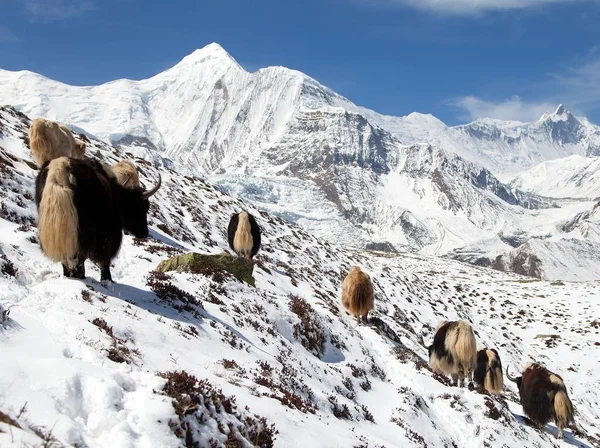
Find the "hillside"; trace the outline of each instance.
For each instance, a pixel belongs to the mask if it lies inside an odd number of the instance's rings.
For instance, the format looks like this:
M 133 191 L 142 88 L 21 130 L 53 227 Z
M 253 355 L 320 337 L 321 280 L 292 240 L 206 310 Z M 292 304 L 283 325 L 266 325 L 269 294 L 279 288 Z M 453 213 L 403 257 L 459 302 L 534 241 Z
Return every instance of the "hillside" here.
M 99 271 L 90 264 L 85 282 L 63 279 L 58 265 L 49 262 L 40 252 L 35 229 L 36 213 L 32 195 L 35 174 L 26 144 L 27 117 L 10 108 L 0 108 L 1 215 L 0 334 L 0 446 L 52 443 L 56 446 L 113 447 L 179 446 L 196 441 L 199 446 L 274 446 L 278 446 L 445 447 L 600 446 L 597 374 L 600 339 L 597 319 L 600 309 L 597 283 L 564 284 L 530 280 L 452 261 L 409 254 L 387 254 L 344 249 L 321 240 L 302 229 L 221 192 L 199 178 L 160 167 L 164 188 L 153 197 L 151 211 L 151 238 L 144 242 L 127 236 L 113 269 L 114 284 L 98 284 Z M 552 424 L 541 432 L 525 424 L 513 385 L 509 383 L 500 399 L 453 387 L 429 371 L 424 360 L 433 329 L 440 319 L 469 319 L 476 330 L 479 345 L 498 347 L 504 363 L 514 368 L 535 359 L 563 376 L 578 411 L 579 432 L 567 431 L 565 442 L 556 443 Z M 254 269 L 255 287 L 239 281 L 220 271 L 162 276 L 152 272 L 160 261 L 186 250 L 217 254 L 226 248 L 225 229 L 230 215 L 245 206 L 257 217 L 263 230 L 263 246 Z M 376 308 L 370 324 L 359 327 L 339 306 L 341 275 L 353 264 L 359 264 L 375 278 Z M 89 153 L 110 162 L 129 155 L 93 139 Z M 135 159 L 147 184 L 158 176 L 158 169 L 141 159 Z

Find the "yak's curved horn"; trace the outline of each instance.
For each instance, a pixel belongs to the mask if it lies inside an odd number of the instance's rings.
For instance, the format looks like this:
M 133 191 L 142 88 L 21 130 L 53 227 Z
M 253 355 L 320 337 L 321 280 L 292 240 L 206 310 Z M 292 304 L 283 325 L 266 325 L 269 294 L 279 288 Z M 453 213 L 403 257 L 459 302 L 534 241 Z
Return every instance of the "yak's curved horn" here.
M 145 191 L 143 192 L 142 197 L 143 199 L 147 199 L 149 198 L 157 192 L 161 186 L 161 177 L 159 173 L 157 183 L 151 190 Z
M 509 373 L 508 370 L 508 366 L 507 364 L 506 371 L 506 375 L 509 380 L 515 383 L 517 383 L 517 379 L 516 377 L 512 377 Z

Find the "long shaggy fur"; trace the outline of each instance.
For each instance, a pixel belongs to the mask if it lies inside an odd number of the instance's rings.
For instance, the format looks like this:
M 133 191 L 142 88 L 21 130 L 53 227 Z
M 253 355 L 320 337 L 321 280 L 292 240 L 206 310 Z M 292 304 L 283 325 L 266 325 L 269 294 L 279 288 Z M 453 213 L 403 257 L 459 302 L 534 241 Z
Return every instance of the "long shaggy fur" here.
M 84 261 L 89 258 L 101 267 L 101 280 L 111 280 L 110 263 L 118 252 L 122 238 L 122 231 L 127 230 L 140 239 L 148 236 L 147 214 L 149 207 L 148 198 L 160 188 L 160 182 L 151 190 L 147 192 L 139 188 L 132 189 L 121 186 L 111 174 L 112 170 L 93 159 L 79 160 L 62 157 L 45 163 L 39 171 L 36 181 L 36 202 L 40 216 L 39 223 L 40 240 L 44 253 L 52 259 L 63 263 L 63 271 L 66 277 L 85 278 Z
M 476 340 L 471 325 L 465 321 L 442 321 L 438 326 L 435 333 L 433 343 L 429 348 L 429 364 L 433 371 L 439 374 L 451 375 L 455 384 L 460 380 L 470 378 L 476 363 Z
M 368 312 L 374 309 L 374 292 L 372 283 L 369 275 L 361 270 L 358 266 L 353 266 L 345 278 L 342 285 L 342 304 L 352 315 L 356 317 L 357 323 L 360 324 L 360 317 L 361 315 L 366 323 L 368 320 Z
M 530 363 L 525 366 L 522 377 L 516 379 L 524 412 L 530 420 L 542 426 L 553 420 L 557 426 L 559 439 L 563 437 L 563 428 L 574 425 L 574 407 L 569 397 L 564 383 L 561 377 L 536 363 Z
M 113 165 L 112 166 L 112 170 L 117 179 L 118 183 L 127 188 L 136 188 L 140 187 L 140 183 L 139 178 L 138 171 L 136 167 L 131 161 L 127 160 L 123 160 Z
M 83 159 L 86 148 L 85 143 L 76 141 L 71 132 L 67 127 L 53 121 L 40 118 L 36 118 L 32 123 L 29 130 L 29 145 L 32 151 L 35 162 L 40 168 L 45 162 L 62 157 L 71 157 L 77 159 Z
M 57 262 L 61 262 L 72 268 L 76 265 L 78 250 L 78 235 L 79 221 L 74 202 L 73 184 L 74 180 L 69 171 L 70 162 L 68 158 L 62 157 L 53 160 L 48 164 L 47 176 L 42 197 L 39 206 L 39 221 L 38 226 L 41 245 L 44 253 L 51 259 Z
M 477 352 L 476 366 L 473 376 L 474 382 L 491 394 L 498 395 L 501 393 L 503 386 L 503 373 L 502 366 L 498 352 L 494 349 L 482 349 Z
M 228 228 L 228 240 L 230 248 L 239 256 L 250 259 L 258 253 L 261 242 L 261 231 L 253 215 L 243 210 L 241 213 L 232 215 Z

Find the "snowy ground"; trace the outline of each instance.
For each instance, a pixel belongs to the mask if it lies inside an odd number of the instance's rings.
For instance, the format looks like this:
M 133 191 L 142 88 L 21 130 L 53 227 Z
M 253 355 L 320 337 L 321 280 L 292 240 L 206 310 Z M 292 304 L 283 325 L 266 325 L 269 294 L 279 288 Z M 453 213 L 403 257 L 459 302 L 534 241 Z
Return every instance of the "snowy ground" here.
M 303 230 L 223 194 L 201 180 L 162 170 L 164 188 L 152 199 L 151 239 L 142 242 L 127 236 L 113 269 L 114 285 L 98 284 L 99 270 L 88 263 L 86 281 L 64 280 L 59 266 L 44 259 L 36 239 L 36 213 L 32 197 L 35 172 L 26 162 L 30 158 L 24 142 L 13 139 L 22 131 L 24 117 L 3 114 L 0 123 L 0 305 L 11 313 L 0 322 L 0 445 L 116 447 L 177 447 L 196 440 L 199 446 L 270 446 L 266 424 L 276 427 L 274 447 L 509 447 L 600 446 L 600 396 L 597 371 L 600 360 L 600 283 L 554 283 L 537 281 L 446 260 L 408 254 L 388 255 L 343 249 L 319 240 Z M 567 431 L 564 442 L 556 442 L 553 423 L 540 431 L 525 424 L 513 384 L 507 385 L 500 400 L 449 385 L 426 368 L 426 348 L 440 319 L 468 319 L 475 328 L 479 346 L 497 347 L 504 363 L 514 370 L 531 360 L 541 362 L 564 378 L 577 411 L 578 432 Z M 205 275 L 178 274 L 166 279 L 151 273 L 161 260 L 185 250 L 216 254 L 226 249 L 225 230 L 230 214 L 247 206 L 263 227 L 263 246 L 254 269 L 255 287 L 220 274 Z M 339 297 L 341 274 L 357 263 L 374 277 L 377 305 L 370 324 L 359 327 L 341 308 Z M 183 371 L 208 382 L 193 387 L 207 392 L 193 405 L 172 390 L 183 375 L 162 378 L 161 373 Z M 90 153 L 110 161 L 122 156 L 97 141 Z M 138 161 L 147 184 L 156 178 L 157 170 Z

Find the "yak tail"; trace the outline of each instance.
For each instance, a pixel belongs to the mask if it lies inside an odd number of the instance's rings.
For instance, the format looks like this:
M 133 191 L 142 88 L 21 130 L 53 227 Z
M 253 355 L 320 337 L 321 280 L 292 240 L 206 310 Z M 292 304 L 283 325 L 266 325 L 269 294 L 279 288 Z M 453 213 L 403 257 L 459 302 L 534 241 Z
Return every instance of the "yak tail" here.
M 239 254 L 247 258 L 250 258 L 253 245 L 253 239 L 251 233 L 251 227 L 248 214 L 247 212 L 241 212 L 239 215 L 239 219 L 237 229 L 235 233 L 234 242 L 234 250 Z
M 476 341 L 471 326 L 467 323 L 463 321 L 459 322 L 457 330 L 458 334 L 455 347 L 456 362 L 463 367 L 463 370 L 467 375 L 473 372 L 476 362 L 476 356 L 477 352 L 476 347 Z
M 500 395 L 503 387 L 503 374 L 501 369 L 496 368 L 487 371 L 484 382 L 484 388 L 490 393 L 496 395 Z
M 574 409 L 572 403 L 567 394 L 566 390 L 559 390 L 556 394 L 554 398 L 554 409 L 557 423 L 559 423 L 561 427 L 567 427 L 571 424 L 575 424 L 574 417 Z
M 78 215 L 75 207 L 71 176 L 69 172 L 69 158 L 61 157 L 50 162 L 48 166 L 48 173 L 39 207 L 39 229 L 40 241 L 44 254 L 52 260 L 66 264 L 70 267 L 75 266 L 78 252 Z

